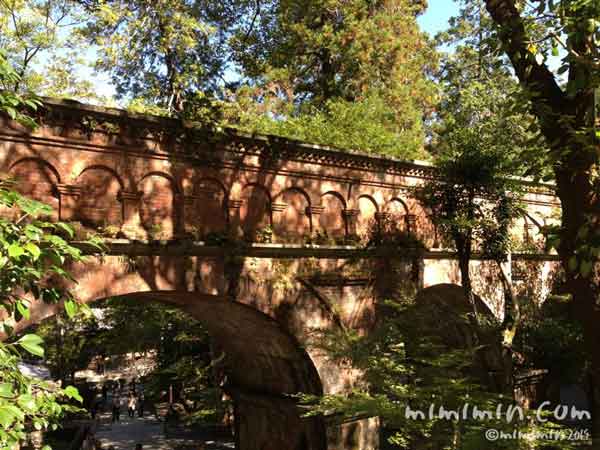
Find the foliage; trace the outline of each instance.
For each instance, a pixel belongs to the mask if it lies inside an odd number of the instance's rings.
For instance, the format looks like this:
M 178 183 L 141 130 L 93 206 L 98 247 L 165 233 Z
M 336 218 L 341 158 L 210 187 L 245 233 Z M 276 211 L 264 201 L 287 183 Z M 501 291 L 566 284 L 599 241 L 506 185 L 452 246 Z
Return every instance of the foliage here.
M 36 334 L 44 339 L 46 351 L 44 361 L 48 366 L 54 378 L 60 380 L 64 386 L 70 376 L 70 383 L 75 383 L 75 372 L 86 368 L 97 354 L 100 345 L 99 338 L 100 331 L 98 322 L 94 316 L 88 312 L 88 314 L 81 314 L 71 318 L 65 313 L 53 317 L 42 323 L 36 330 Z
M 12 119 L 27 127 L 31 128 L 35 128 L 35 123 L 27 112 L 22 110 L 29 107 L 29 110 L 35 110 L 40 103 L 36 96 L 30 93 L 20 94 L 10 90 L 0 90 L 0 111 L 4 112 Z M 20 80 L 20 76 L 8 60 L 4 51 L 0 49 L 0 88 L 5 89 L 9 86 L 13 85 Z
M 237 92 L 233 100 L 242 105 L 241 126 L 248 128 L 337 147 L 387 154 L 403 158 L 425 157 L 422 148 L 422 118 L 431 111 L 436 90 L 424 74 L 435 65 L 435 56 L 425 36 L 418 29 L 415 18 L 422 10 L 423 4 L 401 0 L 367 3 L 360 1 L 317 0 L 313 1 L 280 0 L 264 4 L 256 18 L 256 26 L 244 32 L 235 34 L 232 40 L 233 56 L 252 83 Z
M 461 278 L 465 293 L 473 305 L 469 262 L 475 250 L 497 262 L 505 294 L 506 323 L 512 330 L 505 335 L 505 343 L 510 344 L 518 321 L 518 308 L 511 284 L 501 265 L 511 247 L 509 228 L 513 220 L 522 213 L 519 203 L 523 188 L 515 176 L 524 175 L 527 166 L 522 163 L 524 153 L 536 155 L 544 150 L 532 140 L 533 134 L 528 126 L 533 119 L 516 106 L 521 92 L 503 61 L 498 61 L 491 43 L 492 37 L 491 21 L 485 14 L 482 3 L 464 2 L 459 16 L 452 19 L 449 30 L 437 37 L 441 43 L 456 45 L 455 53 L 443 57 L 442 69 L 438 76 L 443 86 L 443 94 L 436 122 L 432 126 L 432 138 L 439 178 L 430 181 L 416 194 L 430 211 L 434 223 L 443 238 L 453 241 L 458 255 Z
M 379 219 L 373 219 L 369 222 L 366 235 L 366 247 L 377 246 L 382 246 L 390 248 L 403 249 L 413 249 L 417 250 L 426 248 L 422 241 L 412 232 L 406 230 L 407 224 L 403 225 L 401 219 L 395 215 L 385 216 Z
M 395 0 L 369 6 L 360 1 L 341 2 L 337 0 L 302 2 L 282 0 L 264 2 L 238 1 L 215 2 L 130 0 L 117 2 L 82 1 L 88 13 L 87 24 L 82 33 L 99 51 L 98 69 L 111 74 L 120 99 L 129 102 L 132 110 L 157 114 L 173 114 L 197 121 L 238 127 L 246 130 L 306 140 L 320 144 L 411 158 L 422 157 L 423 115 L 431 112 L 435 89 L 423 73 L 435 65 L 435 56 L 428 41 L 416 26 L 416 17 L 423 7 L 407 0 Z
M 232 45 L 236 59 L 249 77 L 258 80 L 263 79 L 264 95 L 296 97 L 286 100 L 303 102 L 307 100 L 317 107 L 332 99 L 338 98 L 350 101 L 358 101 L 366 92 L 381 93 L 392 110 L 400 114 L 413 104 L 428 105 L 431 101 L 431 89 L 422 71 L 430 68 L 434 60 L 426 39 L 416 26 L 416 18 L 423 10 L 424 3 L 392 0 L 373 3 L 357 1 L 318 0 L 312 1 L 282 0 L 264 4 L 257 18 L 258 25 L 242 35 L 235 35 Z
M 530 306 L 522 312 L 524 317 L 515 344 L 522 355 L 527 368 L 543 368 L 549 371 L 549 379 L 562 384 L 586 383 L 585 376 L 586 370 L 590 362 L 585 351 L 583 330 L 581 324 L 570 317 L 571 302 L 555 296 L 546 300 L 542 306 L 524 302 L 522 304 Z
M 87 103 L 92 103 L 104 106 L 111 106 L 114 102 L 112 99 L 98 93 L 98 88 L 89 78 L 85 78 L 84 69 L 88 63 L 78 53 L 78 49 L 54 56 L 43 67 L 40 71 L 30 73 L 27 78 L 27 86 L 31 90 L 47 97 L 56 98 L 64 98 L 71 99 Z
M 148 373 L 143 373 L 148 390 L 148 394 L 157 401 L 162 401 L 161 392 L 169 385 L 173 386 L 175 400 L 185 404 L 190 417 L 198 416 L 204 420 L 214 419 L 225 406 L 221 404 L 221 391 L 215 383 L 214 363 L 208 335 L 204 328 L 186 313 L 177 308 L 156 303 L 142 304 L 116 297 L 99 306 L 101 313 L 101 328 L 90 336 L 89 344 L 95 354 L 108 355 L 121 355 L 127 353 L 142 354 L 156 350 L 156 367 Z M 131 317 L 136 317 L 136 321 L 131 321 Z
M 530 432 L 539 425 L 546 430 L 555 428 L 556 424 L 532 424 L 515 416 L 510 424 L 506 417 L 495 417 L 482 420 L 473 419 L 471 413 L 476 406 L 479 411 L 496 411 L 499 404 L 506 406 L 512 404 L 512 398 L 490 392 L 479 364 L 480 359 L 477 353 L 484 351 L 482 347 L 498 345 L 493 322 L 486 330 L 486 340 L 481 342 L 481 348 L 473 345 L 475 336 L 480 333 L 473 329 L 470 321 L 457 309 L 449 310 L 441 304 L 417 301 L 408 291 L 404 296 L 379 306 L 382 319 L 371 333 L 365 336 L 352 331 L 326 332 L 316 345 L 324 347 L 339 362 L 352 365 L 363 373 L 362 384 L 349 395 L 328 395 L 321 399 L 303 397 L 312 407 L 310 414 L 341 414 L 348 417 L 379 416 L 385 428 L 394 431 L 389 441 L 399 448 L 414 449 L 459 449 L 502 448 L 506 444 L 513 448 L 542 448 L 550 443 L 542 440 L 524 443 L 516 441 L 493 443 L 486 440 L 484 432 L 491 427 L 511 434 L 515 430 Z M 461 420 L 450 420 L 440 417 L 439 407 L 460 412 Z M 430 405 L 434 405 L 433 419 L 412 419 L 406 411 L 421 411 L 428 417 Z M 469 404 L 468 418 L 462 417 L 464 404 Z M 570 442 L 551 443 L 569 449 Z
M 75 36 L 82 17 L 80 8 L 71 0 L 5 0 L 0 3 L 0 45 L 10 65 L 18 76 L 17 78 L 0 80 L 0 85 L 3 89 L 20 93 L 33 90 L 36 94 L 57 97 L 64 97 L 105 103 L 109 100 L 98 95 L 95 88 L 89 80 L 84 80 L 78 72 L 84 68 L 86 63 L 81 56 L 82 51 Z
M 221 12 L 218 6 L 209 2 L 205 5 L 187 0 L 128 0 L 116 2 L 86 1 L 90 16 L 82 34 L 99 47 L 99 58 L 95 67 L 111 74 L 119 98 L 142 99 L 169 112 L 182 112 L 185 98 L 197 91 L 201 92 L 214 90 L 216 81 L 223 71 L 223 61 L 221 55 L 222 38 L 213 25 L 213 21 L 220 19 Z
M 32 300 L 50 303 L 63 302 L 68 315 L 73 316 L 85 309 L 78 305 L 66 286 L 73 278 L 65 268 L 72 263 L 82 262 L 84 257 L 79 249 L 71 245 L 59 235 L 66 232 L 72 238 L 74 229 L 61 222 L 51 223 L 47 219 L 53 212 L 49 206 L 25 197 L 14 191 L 10 181 L 4 181 L 0 186 L 0 208 L 2 212 L 0 219 L 0 304 L 2 311 L 2 333 L 13 341 L 8 343 L 0 341 L 0 447 L 11 448 L 22 443 L 32 429 L 41 430 L 55 427 L 61 416 L 74 408 L 61 402 L 64 398 L 82 402 L 79 392 L 71 386 L 62 388 L 21 373 L 20 363 L 24 360 L 23 351 L 38 357 L 44 357 L 43 339 L 34 334 L 26 334 L 15 340 L 12 334 L 14 325 L 29 318 L 29 305 Z M 26 114 L 26 108 L 35 109 L 39 103 L 34 96 L 23 96 L 13 91 L 2 91 L 1 96 L 0 111 L 6 112 L 9 116 L 28 126 L 35 126 L 33 119 Z M 0 53 L 0 81 L 7 83 L 20 83 L 21 77 L 4 55 Z
M 24 197 L 2 185 L 0 189 L 0 202 L 6 215 L 0 219 L 0 286 L 1 290 L 0 303 L 4 312 L 2 324 L 5 333 L 10 335 L 14 324 L 29 317 L 29 305 L 31 300 L 53 303 L 63 301 L 69 315 L 74 315 L 79 308 L 68 289 L 60 287 L 59 280 L 72 280 L 71 276 L 63 267 L 70 263 L 83 261 L 83 255 L 57 234 L 58 230 L 70 230 L 66 224 L 48 222 L 43 218 L 51 213 L 50 207 Z M 69 387 L 62 389 L 49 383 L 22 374 L 18 364 L 23 360 L 22 350 L 39 357 L 44 356 L 43 340 L 35 334 L 27 334 L 10 344 L 0 343 L 0 384 L 2 391 L 0 397 L 0 444 L 4 447 L 10 447 L 24 439 L 31 428 L 42 429 L 54 426 L 62 414 L 72 408 L 58 401 L 65 397 L 82 401 L 76 389 Z
M 81 402 L 81 398 L 76 389 L 71 386 L 62 389 L 54 384 L 21 373 L 22 349 L 39 356 L 43 355 L 42 339 L 33 334 L 28 334 L 11 344 L 0 344 L 0 447 L 5 448 L 12 448 L 25 440 L 30 431 L 37 430 L 56 429 L 58 421 L 65 412 L 74 411 L 78 409 L 63 402 L 64 397 Z
M 235 100 L 241 105 L 226 114 L 237 128 L 252 132 L 276 135 L 307 142 L 330 146 L 344 150 L 354 150 L 400 157 L 407 159 L 417 159 L 424 156 L 422 152 L 422 127 L 417 130 L 399 124 L 393 110 L 388 106 L 381 96 L 373 94 L 354 101 L 350 101 L 338 98 L 327 100 L 319 107 L 308 105 L 296 112 L 292 111 L 283 117 L 276 117 L 261 111 L 264 107 L 255 103 L 256 99 L 245 100 L 239 92 Z M 240 115 L 234 115 L 237 109 Z
M 510 222 L 519 211 L 518 204 L 519 187 L 515 181 L 509 178 L 511 164 L 507 164 L 505 156 L 501 149 L 495 149 L 474 136 L 478 134 L 462 127 L 453 132 L 446 143 L 453 148 L 437 159 L 438 177 L 428 183 L 416 194 L 431 211 L 433 220 L 439 231 L 452 237 L 459 252 L 470 256 L 476 244 L 481 244 L 481 252 L 503 260 L 509 248 L 507 228 Z
M 547 145 L 545 156 L 553 170 L 547 179 L 554 179 L 562 208 L 562 220 L 558 241 L 558 252 L 566 274 L 566 284 L 576 312 L 575 317 L 583 326 L 586 349 L 593 364 L 590 371 L 593 412 L 593 434 L 596 442 L 600 437 L 600 360 L 594 357 L 599 335 L 595 323 L 599 316 L 596 306 L 600 281 L 594 267 L 598 261 L 598 200 L 599 180 L 597 91 L 600 84 L 600 54 L 598 43 L 600 4 L 594 0 L 570 1 L 544 1 L 534 4 L 522 4 L 512 0 L 504 2 L 485 0 L 486 8 L 497 28 L 496 43 L 509 59 L 515 74 L 530 99 L 530 110 L 537 120 L 537 130 Z M 552 59 L 561 61 L 554 71 L 548 63 Z

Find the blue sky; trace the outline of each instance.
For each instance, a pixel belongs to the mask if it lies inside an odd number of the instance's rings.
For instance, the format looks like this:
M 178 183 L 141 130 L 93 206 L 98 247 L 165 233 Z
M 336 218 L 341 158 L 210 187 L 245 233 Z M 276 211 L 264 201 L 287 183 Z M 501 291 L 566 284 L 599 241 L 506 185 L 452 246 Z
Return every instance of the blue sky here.
M 448 22 L 449 19 L 458 12 L 458 6 L 456 2 L 452 0 L 428 0 L 428 7 L 425 13 L 420 17 L 418 19 L 419 24 L 423 30 L 427 32 L 432 36 L 441 31 L 447 28 Z

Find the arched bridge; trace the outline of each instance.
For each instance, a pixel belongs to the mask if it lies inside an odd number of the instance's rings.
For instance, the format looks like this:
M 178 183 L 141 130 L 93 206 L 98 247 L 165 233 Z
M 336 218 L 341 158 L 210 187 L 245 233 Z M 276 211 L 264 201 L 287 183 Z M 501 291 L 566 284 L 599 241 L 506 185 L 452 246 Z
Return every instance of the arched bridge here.
M 0 170 L 18 181 L 18 190 L 55 207 L 55 219 L 74 223 L 80 238 L 93 231 L 104 234 L 110 253 L 72 269 L 79 284 L 73 288 L 81 301 L 90 302 L 117 296 L 174 303 L 204 323 L 225 354 L 229 389 L 235 400 L 238 448 L 247 450 L 282 449 L 299 450 L 368 449 L 377 447 L 373 420 L 358 420 L 349 424 L 331 423 L 321 418 L 303 419 L 291 395 L 299 391 L 314 394 L 341 392 L 350 389 L 359 375 L 350 368 L 341 368 L 310 343 L 315 330 L 335 326 L 367 330 L 375 324 L 377 299 L 392 294 L 404 281 L 424 286 L 445 282 L 460 283 L 455 257 L 443 246 L 427 212 L 410 193 L 436 172 L 430 165 L 345 152 L 272 137 L 251 136 L 231 131 L 216 133 L 175 120 L 131 114 L 123 111 L 48 100 L 38 115 L 39 128 L 32 132 L 4 117 L 0 122 Z M 512 232 L 526 246 L 539 240 L 538 228 L 552 219 L 559 204 L 547 186 L 531 185 L 525 198 L 529 210 Z M 389 219 L 418 236 L 429 250 L 421 253 L 363 249 L 357 242 L 368 240 L 369 231 Z M 21 329 L 56 313 L 61 305 L 33 305 L 31 319 L 20 324 Z M 475 262 L 480 276 L 479 289 L 497 289 L 493 272 L 484 261 Z M 535 255 L 512 255 L 514 261 L 535 259 Z M 501 303 L 490 306 L 499 313 Z

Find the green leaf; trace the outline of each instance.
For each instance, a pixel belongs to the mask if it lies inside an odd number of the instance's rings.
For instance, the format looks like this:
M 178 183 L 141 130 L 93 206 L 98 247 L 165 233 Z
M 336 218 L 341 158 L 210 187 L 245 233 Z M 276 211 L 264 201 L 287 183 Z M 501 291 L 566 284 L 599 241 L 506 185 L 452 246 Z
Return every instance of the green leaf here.
M 59 228 L 65 231 L 71 239 L 74 237 L 74 233 L 75 233 L 74 229 L 71 225 L 61 222 L 59 222 L 55 224 L 57 228 Z
M 81 403 L 83 400 L 78 391 L 74 386 L 67 386 L 64 390 L 64 394 L 69 398 L 76 400 Z
M 36 402 L 34 398 L 31 394 L 23 394 L 18 397 L 17 402 L 18 404 L 23 410 L 28 411 L 34 411 L 36 408 Z
M 10 427 L 15 420 L 23 420 L 24 416 L 23 412 L 20 409 L 13 405 L 2 405 L 0 408 L 0 425 L 6 429 Z
M 42 357 L 44 356 L 44 350 L 41 346 L 43 343 L 43 339 L 35 334 L 27 334 L 16 342 L 27 351 L 32 354 Z
M 16 308 L 19 313 L 23 318 L 28 319 L 29 319 L 30 315 L 30 313 L 29 309 L 25 304 L 24 302 L 19 300 L 14 304 L 16 304 Z
M 22 246 L 16 243 L 12 243 L 8 248 L 8 254 L 10 258 L 17 259 L 25 253 L 25 251 Z
M 65 310 L 69 318 L 73 318 L 76 315 L 77 311 L 77 304 L 72 300 L 66 300 L 64 303 Z
M 34 261 L 38 259 L 41 254 L 41 250 L 40 249 L 37 245 L 32 242 L 28 242 L 24 247 L 27 252 L 31 254 Z
M 0 397 L 2 397 L 9 398 L 13 396 L 13 385 L 10 383 L 0 383 Z

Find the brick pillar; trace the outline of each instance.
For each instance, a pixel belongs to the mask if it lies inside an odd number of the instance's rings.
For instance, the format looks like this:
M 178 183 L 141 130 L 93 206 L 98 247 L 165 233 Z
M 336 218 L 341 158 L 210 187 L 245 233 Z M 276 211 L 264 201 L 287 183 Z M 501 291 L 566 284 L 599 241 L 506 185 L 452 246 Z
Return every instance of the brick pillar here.
M 416 222 L 417 216 L 414 214 L 406 214 L 405 216 L 406 226 L 406 230 L 409 232 L 413 232 L 414 234 L 417 230 L 416 229 Z
M 377 239 L 378 241 L 382 239 L 383 227 L 385 221 L 389 218 L 390 214 L 386 212 L 378 212 L 374 215 L 377 225 L 377 232 L 378 234 Z
M 533 242 L 535 241 L 534 236 L 536 232 L 536 225 L 528 223 L 524 223 L 524 242 L 528 244 Z
M 241 221 L 241 217 L 239 212 L 243 204 L 243 200 L 229 199 L 226 206 L 227 208 L 227 225 L 229 229 L 228 231 L 236 237 L 238 238 L 243 237 L 243 231 Z M 240 220 L 233 220 L 231 219 L 239 216 Z
M 123 232 L 130 238 L 137 236 L 141 232 L 139 208 L 142 194 L 141 192 L 119 191 L 118 200 L 122 203 L 123 225 Z
M 194 195 L 182 195 L 182 228 L 185 233 L 192 233 L 193 231 L 192 227 L 194 226 L 193 219 L 193 214 L 195 203 L 199 198 L 198 196 Z
M 316 231 L 319 227 L 319 217 L 324 211 L 326 207 L 320 206 L 310 206 L 306 208 L 306 213 L 310 221 L 311 233 Z
M 281 232 L 286 228 L 282 225 L 281 213 L 285 211 L 288 205 L 285 203 L 271 203 L 272 226 L 274 238 L 278 235 L 280 239 L 284 233 Z
M 185 203 L 185 195 L 180 192 L 175 192 L 173 198 L 173 205 L 174 219 L 172 235 L 167 238 L 175 238 L 173 239 L 185 238 L 185 223 L 184 219 Z
M 57 184 L 55 187 L 59 200 L 59 220 L 64 221 L 71 221 L 76 220 L 76 207 L 77 201 L 80 196 L 82 191 L 81 187 L 67 184 Z
M 345 221 L 346 229 L 346 237 L 356 234 L 356 219 L 359 213 L 359 210 L 353 209 L 343 209 L 343 216 Z

